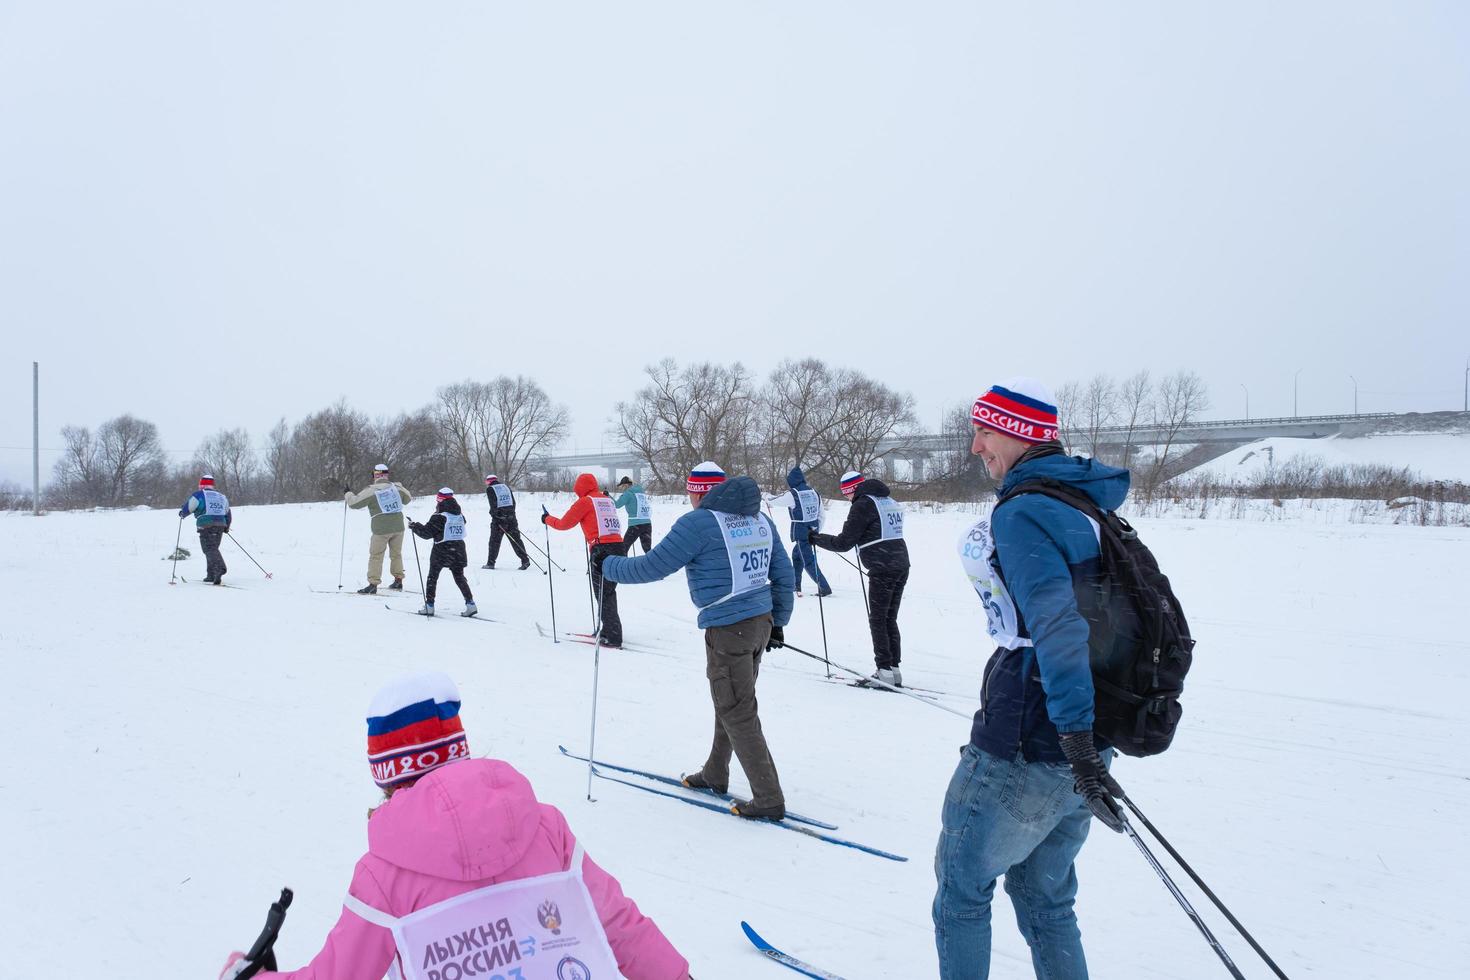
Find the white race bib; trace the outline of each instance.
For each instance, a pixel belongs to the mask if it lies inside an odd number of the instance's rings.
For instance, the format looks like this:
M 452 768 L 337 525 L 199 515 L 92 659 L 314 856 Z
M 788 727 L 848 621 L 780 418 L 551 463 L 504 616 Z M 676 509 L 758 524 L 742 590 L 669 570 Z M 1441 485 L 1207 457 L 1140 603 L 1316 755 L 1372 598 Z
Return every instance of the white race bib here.
M 818 520 L 821 512 L 820 499 L 816 491 L 809 489 L 803 489 L 796 492 L 798 508 L 800 514 L 799 521 L 804 522 L 813 522 Z
M 959 544 L 960 559 L 967 576 L 985 608 L 989 636 L 999 646 L 1009 650 L 1032 646 L 1032 641 L 1021 634 L 1017 609 L 1000 575 L 995 559 L 995 547 L 989 519 L 981 519 L 966 532 Z
M 463 515 L 444 513 L 445 524 L 440 542 L 456 541 L 464 541 L 466 537 L 466 520 Z
M 382 514 L 394 514 L 401 513 L 403 508 L 402 501 L 396 485 L 391 484 L 373 491 Z
M 596 516 L 599 537 L 614 536 L 621 536 L 622 528 L 616 505 L 614 501 L 604 496 L 592 498 Z
M 512 507 L 514 502 L 512 492 L 508 486 L 500 483 L 496 483 L 491 486 L 495 499 L 495 508 L 499 508 Z
M 773 528 L 763 515 L 747 516 L 711 511 L 720 527 L 730 567 L 732 588 L 728 594 L 703 608 L 717 605 L 737 596 L 756 591 L 767 586 L 774 536 Z
M 903 538 L 904 515 L 901 506 L 889 497 L 871 497 L 877 509 L 880 528 L 880 537 L 858 546 L 859 550 L 877 543 Z
M 637 493 L 635 496 L 635 506 L 634 511 L 636 519 L 645 520 L 651 519 L 651 507 L 646 493 Z
M 487 980 L 606 980 L 622 976 L 581 873 L 584 852 L 578 843 L 569 870 L 488 886 L 395 918 L 348 895 L 344 905 L 358 916 L 392 931 L 404 980 L 447 980 L 472 977 Z
M 225 517 L 229 509 L 227 498 L 219 492 L 211 490 L 203 490 L 204 514 L 209 517 Z

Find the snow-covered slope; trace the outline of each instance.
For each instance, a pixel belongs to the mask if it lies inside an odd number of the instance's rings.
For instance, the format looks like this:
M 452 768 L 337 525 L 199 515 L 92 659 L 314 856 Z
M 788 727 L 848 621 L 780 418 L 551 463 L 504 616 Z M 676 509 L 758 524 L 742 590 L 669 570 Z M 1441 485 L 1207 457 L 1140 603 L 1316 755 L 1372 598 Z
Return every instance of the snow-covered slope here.
M 1271 466 L 1280 467 L 1295 459 L 1314 458 L 1326 466 L 1358 464 L 1388 465 L 1397 468 L 1407 467 L 1425 480 L 1470 482 L 1470 433 L 1437 433 L 1389 434 L 1360 437 L 1332 437 L 1320 439 L 1270 438 L 1239 447 L 1190 471 L 1185 478 L 1207 475 L 1226 482 L 1256 481 Z
M 278 949 L 284 966 L 305 964 L 337 916 L 375 794 L 364 758 L 364 706 L 381 681 L 405 670 L 442 667 L 459 681 L 472 751 L 513 761 L 690 959 L 700 980 L 785 975 L 750 949 L 737 924 L 746 917 L 774 943 L 851 979 L 935 975 L 929 908 L 941 801 L 968 723 L 917 701 L 827 684 L 820 667 L 788 651 L 768 653 L 761 679 L 762 717 L 791 807 L 838 822 L 844 835 L 910 856 L 903 865 L 601 782 L 587 803 L 584 768 L 560 758 L 556 745 L 586 749 L 592 677 L 590 647 L 540 639 L 533 624 L 548 623 L 546 579 L 534 571 L 471 572 L 482 612 L 500 623 L 418 619 L 357 596 L 335 595 L 341 507 L 240 508 L 235 530 L 275 577 L 268 581 L 228 542 L 231 590 L 167 583 L 176 522 L 168 511 L 0 517 L 0 653 L 11 760 L 0 776 L 0 838 L 6 845 L 0 912 L 7 940 L 0 976 L 214 977 L 228 950 L 248 945 L 280 885 L 298 892 Z M 1122 760 L 1115 771 L 1132 796 L 1295 977 L 1456 977 L 1470 956 L 1468 855 L 1470 645 L 1462 622 L 1467 530 L 1183 520 L 1139 521 L 1189 610 L 1200 643 L 1176 747 L 1157 760 Z M 606 758 L 675 774 L 700 765 L 712 728 L 701 642 L 680 579 L 621 592 L 627 640 L 648 650 L 603 654 L 597 749 Z M 1192 978 L 1224 972 L 1128 840 L 1096 827 L 1080 861 L 1079 913 L 1094 976 Z M 907 526 L 916 565 L 903 607 L 905 678 L 952 694 L 944 703 L 971 711 L 986 655 L 980 610 L 957 566 L 953 544 L 973 516 L 914 512 Z M 823 556 L 838 593 L 824 605 L 833 658 L 870 668 L 857 575 L 836 556 Z M 558 617 L 565 628 L 589 626 L 579 536 L 558 534 L 552 548 L 573 573 L 557 576 Z M 1000 889 L 996 890 L 996 978 L 1030 976 L 1027 954 Z M 801 599 L 788 639 L 813 651 L 823 648 L 816 599 Z M 348 518 L 347 587 L 361 583 L 367 542 L 366 518 Z M 1201 898 L 1196 900 L 1250 976 L 1266 975 Z M 483 554 L 487 518 L 471 504 L 471 555 Z M 538 498 L 522 495 L 522 526 L 540 535 Z M 660 534 L 683 509 L 665 500 L 654 515 Z M 197 556 L 180 569 L 191 580 L 203 574 L 195 538 L 184 531 Z M 447 577 L 443 607 L 460 608 Z

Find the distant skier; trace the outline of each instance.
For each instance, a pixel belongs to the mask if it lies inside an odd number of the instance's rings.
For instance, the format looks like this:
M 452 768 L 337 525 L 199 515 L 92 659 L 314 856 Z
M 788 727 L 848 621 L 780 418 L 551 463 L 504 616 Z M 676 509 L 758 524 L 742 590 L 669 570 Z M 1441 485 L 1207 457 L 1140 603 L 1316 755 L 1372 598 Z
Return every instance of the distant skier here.
M 214 478 L 209 473 L 200 477 L 197 490 L 186 499 L 179 512 L 179 518 L 185 518 L 191 513 L 195 514 L 196 527 L 202 549 L 206 558 L 206 574 L 205 581 L 215 585 L 222 585 L 222 578 L 228 571 L 220 549 L 223 534 L 229 532 L 232 522 L 232 513 L 227 498 L 216 490 Z
M 937 890 L 932 909 L 941 979 L 966 980 L 988 977 L 991 948 L 991 905 L 996 879 L 1002 874 L 1037 976 L 1082 980 L 1088 974 L 1074 909 L 1078 880 L 1073 866 L 1095 815 L 1116 832 L 1123 830 L 1114 796 L 1122 793 L 1108 772 L 1113 749 L 1093 733 L 1095 692 L 1089 658 L 1090 623 L 1117 622 L 1102 607 L 1099 531 L 1081 511 L 1049 497 L 1023 494 L 975 524 L 960 542 L 961 562 L 984 604 L 990 637 L 999 645 L 983 674 L 982 704 L 942 805 L 942 828 L 935 859 Z M 1129 472 L 1065 454 L 1056 438 L 1058 422 L 1054 396 L 1036 381 L 1018 378 L 990 388 L 974 402 L 972 453 L 980 457 L 1001 494 L 1027 481 L 1052 480 L 1084 492 L 1104 511 L 1122 505 L 1129 486 Z
M 559 809 L 538 800 L 528 779 L 505 760 L 471 757 L 460 714 L 461 696 L 452 679 L 435 671 L 401 678 L 379 690 L 367 711 L 367 754 L 372 775 L 385 800 L 368 814 L 366 853 L 358 860 L 338 919 L 315 958 L 299 971 L 256 973 L 266 980 L 380 980 L 386 975 L 415 980 L 501 975 L 585 980 L 620 976 L 638 980 L 687 980 L 690 964 L 621 888 L 619 882 L 586 854 Z M 232 980 L 252 965 L 235 951 L 218 977 Z
M 405 572 L 402 554 L 404 523 L 403 506 L 412 501 L 412 495 L 401 485 L 391 480 L 389 468 L 380 462 L 374 467 L 372 484 L 357 494 L 346 488 L 345 499 L 349 507 L 356 509 L 367 508 L 371 515 L 371 539 L 367 573 L 368 585 L 357 591 L 361 594 L 375 594 L 380 583 L 384 553 L 389 551 L 391 559 L 390 569 L 393 580 L 388 589 L 402 591 Z
M 811 532 L 822 530 L 822 503 L 816 491 L 810 488 L 800 466 L 795 466 L 787 473 L 788 491 L 767 501 L 771 507 L 787 507 L 790 517 L 790 532 L 793 543 L 791 558 L 795 574 L 795 593 L 802 596 L 802 575 L 805 568 L 818 588 L 818 597 L 824 597 L 832 595 L 832 589 L 818 566 L 816 552 L 808 539 Z
M 622 555 L 624 547 L 621 527 L 615 503 L 600 490 L 596 478 L 590 473 L 582 473 L 575 480 L 573 488 L 578 498 L 561 518 L 551 516 L 543 505 L 542 523 L 561 532 L 580 525 L 589 549 L 589 568 L 594 596 L 599 600 L 602 646 L 614 649 L 620 648 L 623 641 L 623 631 L 618 610 L 616 582 L 604 578 L 602 568 L 606 557 Z
M 710 752 L 701 770 L 683 777 L 686 786 L 727 792 L 732 752 L 738 758 L 752 789 L 752 800 L 732 806 L 732 812 L 750 819 L 782 819 L 785 814 L 784 797 L 758 714 L 756 685 L 762 653 L 784 644 L 783 630 L 793 610 L 792 570 L 773 522 L 760 513 L 760 491 L 754 480 L 743 476 L 726 481 L 723 470 L 710 461 L 696 465 L 685 483 L 693 510 L 679 518 L 650 554 L 635 558 L 609 557 L 602 570 L 609 581 L 638 584 L 656 581 L 684 568 L 691 599 L 699 611 L 698 625 L 705 630 L 706 671 L 715 713 L 714 737 Z
M 618 487 L 621 492 L 616 501 L 617 507 L 627 512 L 627 528 L 624 535 L 625 554 L 632 555 L 632 544 L 641 541 L 645 555 L 652 549 L 651 508 L 646 491 L 641 483 L 636 483 L 626 476 L 618 482 Z
M 809 531 L 809 541 L 816 546 L 838 552 L 856 547 L 859 562 L 868 572 L 870 630 L 877 670 L 873 676 L 889 685 L 902 686 L 901 664 L 901 639 L 897 619 L 902 596 L 909 574 L 910 564 L 907 546 L 903 538 L 903 513 L 899 504 L 891 499 L 889 488 L 881 480 L 865 478 L 860 472 L 849 471 L 841 478 L 841 491 L 852 503 L 842 530 L 838 535 L 819 534 L 816 530 Z
M 466 531 L 466 520 L 451 488 L 444 487 L 437 492 L 435 513 L 423 524 L 409 520 L 408 527 L 416 536 L 435 541 L 430 553 L 429 569 L 425 583 L 425 602 L 419 613 L 431 617 L 435 615 L 435 601 L 438 577 L 442 568 L 449 570 L 465 601 L 465 610 L 460 615 L 473 618 L 478 612 L 464 571 L 468 561 L 465 541 Z
M 491 514 L 491 528 L 487 561 L 482 568 L 494 570 L 500 550 L 502 537 L 508 539 L 513 550 L 520 560 L 520 571 L 530 567 L 530 561 L 519 530 L 514 495 L 510 487 L 498 480 L 496 475 L 490 474 L 485 477 L 486 492 Z

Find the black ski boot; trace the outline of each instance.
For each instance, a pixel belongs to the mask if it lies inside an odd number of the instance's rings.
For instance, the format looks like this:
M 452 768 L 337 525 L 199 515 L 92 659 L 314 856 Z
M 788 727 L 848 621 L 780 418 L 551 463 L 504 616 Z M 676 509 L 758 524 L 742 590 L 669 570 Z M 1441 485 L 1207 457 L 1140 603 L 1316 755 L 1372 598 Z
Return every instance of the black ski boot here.
M 377 594 L 378 588 L 376 584 L 368 584 L 368 585 L 358 590 L 357 589 L 357 594 L 368 595 L 373 595 Z
M 403 591 L 404 589 L 403 578 L 395 578 L 391 584 L 387 588 L 393 591 Z
M 528 570 L 531 566 L 530 559 L 523 561 L 519 567 L 519 570 Z
M 778 821 L 785 819 L 785 811 L 784 804 L 766 805 L 756 805 L 753 801 L 745 802 L 736 801 L 730 809 L 733 814 L 745 819 Z
M 705 780 L 702 771 L 688 774 L 682 777 L 681 782 L 685 787 L 704 790 L 710 790 L 722 796 L 728 792 L 728 785 L 719 786 L 711 784 Z

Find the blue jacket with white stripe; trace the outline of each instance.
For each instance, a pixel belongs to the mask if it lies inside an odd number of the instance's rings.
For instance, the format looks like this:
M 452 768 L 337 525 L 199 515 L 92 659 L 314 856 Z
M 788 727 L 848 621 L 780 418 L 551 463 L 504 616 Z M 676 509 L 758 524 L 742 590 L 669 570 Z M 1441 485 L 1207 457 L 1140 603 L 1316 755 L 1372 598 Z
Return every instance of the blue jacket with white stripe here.
M 1065 762 L 1057 732 L 1088 731 L 1093 727 L 1095 698 L 1089 654 L 1090 623 L 1107 623 L 1101 587 L 1101 554 L 1097 532 L 1085 514 L 1055 499 L 1028 493 L 997 507 L 991 521 L 995 552 L 1006 587 L 1015 603 L 1023 635 L 1031 639 L 1034 646 L 996 650 L 987 666 L 982 687 L 982 705 L 972 726 L 971 744 L 1003 759 L 1013 759 L 1018 751 L 1029 761 Z M 1022 461 L 1004 477 L 999 494 L 1029 480 L 1050 479 L 1081 489 L 1105 512 L 1121 507 L 1130 486 L 1129 472 L 1092 460 L 1058 453 Z
M 739 476 L 718 485 L 703 498 L 701 505 L 680 517 L 651 552 L 635 558 L 612 555 L 604 559 L 601 572 L 610 580 L 622 584 L 641 584 L 663 579 L 683 567 L 692 603 L 701 610 L 697 622 L 701 629 L 732 624 L 770 612 L 775 626 L 784 627 L 789 621 L 794 606 L 794 571 L 774 524 L 767 589 L 758 589 L 712 606 L 732 590 L 732 576 L 723 534 L 713 511 L 750 516 L 759 515 L 761 500 L 758 484 L 749 477 Z

